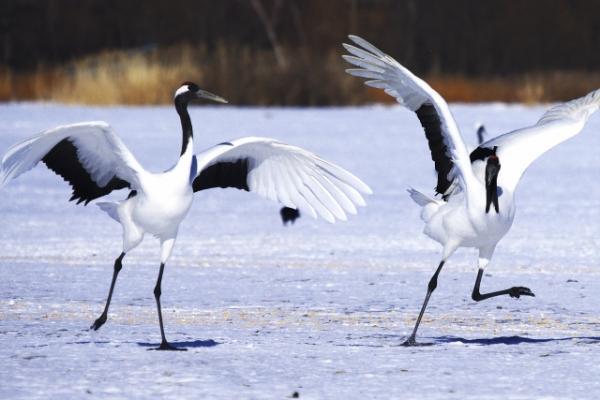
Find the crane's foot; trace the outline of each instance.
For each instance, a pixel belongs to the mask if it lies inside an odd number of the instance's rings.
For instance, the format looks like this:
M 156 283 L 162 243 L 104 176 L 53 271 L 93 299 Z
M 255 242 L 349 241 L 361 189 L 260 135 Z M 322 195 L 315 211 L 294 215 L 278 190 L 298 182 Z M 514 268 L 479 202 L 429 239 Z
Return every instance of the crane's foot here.
M 535 295 L 529 288 L 525 287 L 513 287 L 509 289 L 509 296 L 514 298 L 518 298 L 521 296 L 530 296 L 535 297 Z
M 178 351 L 187 351 L 187 349 L 185 348 L 178 348 L 173 346 L 166 341 L 162 341 L 159 347 L 154 350 L 159 350 Z
M 416 337 L 413 335 L 411 335 L 408 339 L 404 341 L 401 345 L 405 347 L 410 347 L 417 346 Z
M 90 330 L 94 330 L 96 331 L 105 323 L 107 319 L 107 315 L 104 313 L 97 319 L 96 319 L 94 323 L 90 326 Z
M 416 347 L 431 346 L 435 343 L 427 343 L 417 342 L 416 340 L 416 336 L 412 335 L 400 345 L 403 347 Z

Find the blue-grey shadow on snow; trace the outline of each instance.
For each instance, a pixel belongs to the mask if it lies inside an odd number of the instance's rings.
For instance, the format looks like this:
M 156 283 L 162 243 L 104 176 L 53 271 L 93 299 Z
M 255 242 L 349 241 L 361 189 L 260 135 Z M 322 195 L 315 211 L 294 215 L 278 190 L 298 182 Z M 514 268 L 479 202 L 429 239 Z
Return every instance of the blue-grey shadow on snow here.
M 95 345 L 102 344 L 110 344 L 111 342 L 107 340 L 98 341 L 92 340 L 83 340 L 79 341 L 74 341 L 66 342 L 66 344 L 97 344 Z
M 395 334 L 380 334 L 375 334 L 359 336 L 350 336 L 346 337 L 346 341 L 334 344 L 335 346 L 342 347 L 364 347 L 379 348 L 388 347 L 391 345 L 381 342 L 384 341 L 394 342 L 395 343 L 392 347 L 399 345 L 407 338 L 401 335 Z M 370 341 L 366 343 L 360 341 L 367 339 L 366 340 Z
M 173 342 L 169 342 L 173 347 L 185 349 L 186 348 L 203 348 L 214 347 L 221 344 L 220 342 L 217 342 L 211 339 L 206 340 L 182 341 Z M 137 345 L 144 347 L 156 348 L 161 344 L 159 343 L 138 342 Z
M 469 339 L 452 336 L 441 336 L 443 337 L 433 338 L 434 342 L 430 344 L 438 344 L 458 342 L 465 344 L 494 345 L 500 344 L 509 345 L 516 345 L 528 343 L 540 343 L 564 341 L 573 341 L 584 342 L 588 344 L 600 343 L 600 336 L 592 337 L 588 336 L 574 337 L 548 338 L 532 338 L 520 336 L 506 336 L 487 338 L 481 338 Z

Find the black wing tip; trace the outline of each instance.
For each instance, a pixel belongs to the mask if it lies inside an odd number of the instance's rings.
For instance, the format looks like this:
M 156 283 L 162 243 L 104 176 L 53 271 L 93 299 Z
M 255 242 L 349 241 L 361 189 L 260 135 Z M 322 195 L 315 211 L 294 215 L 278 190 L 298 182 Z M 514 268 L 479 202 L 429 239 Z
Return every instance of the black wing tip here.
M 429 102 L 424 102 L 415 112 L 424 130 L 431 156 L 434 163 L 437 174 L 437 179 L 436 192 L 443 195 L 448 190 L 452 183 L 448 176 L 452 169 L 453 163 L 448 153 L 448 149 L 445 143 L 441 125 L 441 121 L 437 109 Z
M 87 205 L 91 201 L 104 196 L 115 190 L 130 187 L 130 183 L 115 176 L 104 186 L 100 187 L 91 177 L 89 173 L 82 165 L 77 154 L 77 148 L 69 138 L 65 138 L 57 144 L 42 158 L 42 162 L 51 170 L 68 182 L 73 190 L 72 195 L 69 201 L 76 201 L 78 205 L 83 202 Z
M 250 170 L 250 158 L 241 158 L 234 161 L 225 161 L 217 162 L 205 168 L 194 180 L 192 185 L 194 192 L 212 188 L 235 188 L 247 191 L 250 191 L 247 180 L 247 177 Z

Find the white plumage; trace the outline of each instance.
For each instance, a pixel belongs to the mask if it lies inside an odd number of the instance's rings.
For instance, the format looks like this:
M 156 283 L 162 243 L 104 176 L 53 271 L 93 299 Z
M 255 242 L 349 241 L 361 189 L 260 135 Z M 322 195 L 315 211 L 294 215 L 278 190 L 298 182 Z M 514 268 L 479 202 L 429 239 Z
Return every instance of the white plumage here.
M 498 136 L 483 143 L 482 147 L 498 147 L 497 153 L 499 158 L 507 161 L 502 164 L 503 170 L 498 179 L 499 185 L 507 187 L 511 192 L 515 190 L 522 175 L 533 161 L 558 144 L 578 134 L 584 127 L 588 119 L 600 106 L 600 90 L 595 90 L 583 97 L 554 106 L 545 113 L 535 125 Z
M 77 149 L 78 160 L 98 186 L 103 187 L 115 176 L 121 177 L 139 188 L 138 173 L 143 170 L 135 158 L 107 123 L 100 121 L 86 122 L 56 127 L 12 146 L 3 157 L 0 172 L 0 189 L 11 180 L 33 168 L 39 162 L 58 144 L 67 138 Z
M 445 262 L 458 247 L 473 247 L 479 249 L 478 274 L 471 298 L 477 301 L 501 295 L 516 297 L 534 294 L 526 287 L 516 287 L 495 292 L 480 294 L 479 288 L 484 268 L 488 265 L 497 243 L 510 230 L 515 214 L 514 192 L 523 173 L 535 159 L 556 145 L 580 132 L 587 120 L 600 106 L 600 90 L 593 91 L 586 96 L 550 108 L 534 126 L 514 131 L 484 142 L 469 154 L 453 117 L 444 99 L 424 81 L 414 75 L 395 60 L 361 38 L 351 35 L 350 39 L 358 46 L 343 44 L 350 55 L 344 55 L 343 59 L 360 68 L 347 69 L 348 74 L 368 79 L 367 85 L 382 89 L 397 100 L 400 104 L 416 113 L 424 129 L 438 176 L 437 192 L 443 198 L 435 199 L 409 188 L 410 197 L 422 208 L 422 218 L 425 223 L 424 232 L 443 246 L 442 259 L 429 283 L 426 297 L 414 329 L 405 345 L 416 345 L 416 333 L 430 296 L 437 285 L 437 278 Z
M 311 152 L 267 138 L 247 137 L 220 144 L 198 154 L 194 155 L 192 127 L 187 107 L 190 100 L 202 98 L 223 102 L 222 98 L 202 90 L 190 82 L 186 82 L 176 91 L 174 102 L 182 124 L 183 138 L 181 155 L 176 165 L 163 173 L 152 173 L 145 170 L 107 124 L 103 122 L 90 122 L 61 126 L 44 132 L 11 147 L 4 156 L 0 168 L 0 187 L 32 168 L 41 161 L 71 184 L 73 192 L 72 200 L 86 203 L 120 189 L 130 189 L 128 197 L 120 202 L 98 202 L 99 207 L 123 226 L 123 252 L 115 261 L 113 276 L 104 312 L 92 325 L 92 329 L 98 329 L 105 323 L 116 279 L 126 253 L 138 245 L 147 233 L 159 238 L 161 245 L 161 264 L 155 291 L 162 340 L 160 349 L 172 349 L 165 337 L 160 303 L 161 283 L 164 266 L 171 254 L 179 225 L 185 217 L 192 203 L 194 191 L 220 187 L 231 187 L 246 190 L 328 221 L 345 220 L 348 213 L 355 214 L 358 206 L 366 205 L 361 193 L 372 193 L 368 186 L 347 171 L 322 159 Z
M 355 205 L 364 206 L 365 202 L 359 192 L 370 193 L 370 188 L 357 178 L 341 168 L 324 160 L 312 153 L 298 147 L 279 142 L 273 139 L 256 137 L 246 137 L 231 141 L 227 144 L 221 144 L 197 155 L 199 172 L 212 165 L 222 162 L 232 162 L 240 159 L 249 158 L 249 171 L 247 180 L 248 190 L 270 200 L 277 201 L 290 208 L 297 208 L 316 218 L 318 216 L 330 222 L 347 219 L 346 213 L 356 214 L 357 210 Z

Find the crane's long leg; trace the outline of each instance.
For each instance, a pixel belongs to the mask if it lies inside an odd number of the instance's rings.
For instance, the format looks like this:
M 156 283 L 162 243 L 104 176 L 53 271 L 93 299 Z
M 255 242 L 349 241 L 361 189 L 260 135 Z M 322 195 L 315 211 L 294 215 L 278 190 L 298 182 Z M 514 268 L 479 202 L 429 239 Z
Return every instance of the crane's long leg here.
M 533 292 L 527 287 L 513 287 L 508 289 L 492 292 L 481 294 L 480 291 L 480 286 L 483 275 L 484 269 L 489 263 L 492 257 L 494 250 L 494 246 L 489 248 L 483 248 L 479 250 L 478 266 L 479 266 L 478 274 L 476 280 L 472 293 L 472 299 L 478 302 L 490 298 L 503 295 L 508 295 L 514 298 L 518 298 L 522 295 L 527 296 L 535 296 Z
M 177 350 L 169 344 L 166 339 L 164 331 L 163 322 L 160 299 L 161 293 L 161 284 L 164 268 L 164 263 L 161 263 L 158 277 L 156 285 L 154 289 L 154 293 L 156 301 L 158 311 L 158 315 L 162 341 L 158 349 L 161 350 Z
M 529 288 L 525 287 L 513 287 L 508 289 L 492 292 L 481 294 L 480 291 L 480 285 L 484 270 L 481 267 L 478 271 L 478 273 L 474 287 L 472 293 L 472 299 L 478 302 L 486 299 L 498 296 L 504 295 L 508 295 L 514 298 L 519 298 L 521 295 L 526 296 L 536 296 Z
M 412 333 L 408 339 L 402 344 L 405 346 L 413 346 L 417 345 L 416 338 L 416 334 L 430 297 L 434 290 L 436 289 L 438 276 L 445 262 L 446 261 L 442 260 L 439 265 L 436 271 L 433 275 L 429 282 L 427 291 L 426 296 L 419 315 Z
M 163 322 L 160 298 L 161 296 L 161 286 L 165 263 L 170 256 L 172 249 L 174 245 L 175 238 L 166 240 L 161 243 L 161 262 L 160 266 L 159 273 L 154 291 L 157 306 L 159 322 L 161 334 L 161 343 L 157 350 L 187 350 L 183 348 L 176 348 L 169 344 L 165 336 Z
M 96 319 L 94 323 L 91 325 L 90 329 L 97 330 L 105 323 L 107 319 L 107 315 L 115 285 L 117 277 L 119 273 L 122 268 L 122 261 L 126 253 L 122 252 L 119 257 L 115 260 L 112 279 L 110 288 L 106 303 L 104 310 L 100 316 L 100 317 Z

